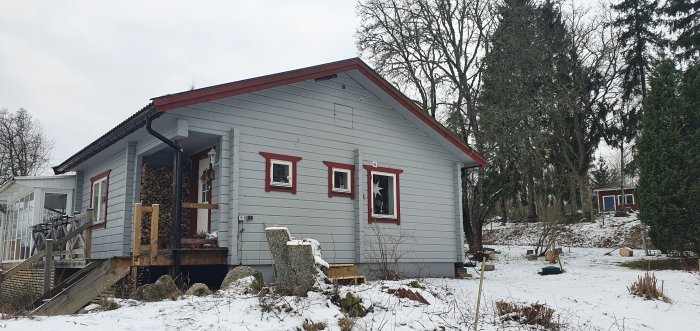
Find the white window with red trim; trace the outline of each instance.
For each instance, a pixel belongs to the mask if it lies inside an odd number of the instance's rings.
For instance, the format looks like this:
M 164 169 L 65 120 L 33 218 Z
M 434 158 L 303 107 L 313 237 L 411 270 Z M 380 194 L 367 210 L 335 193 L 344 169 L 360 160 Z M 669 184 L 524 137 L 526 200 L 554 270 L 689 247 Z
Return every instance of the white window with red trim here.
M 297 164 L 302 158 L 300 157 L 278 154 L 263 152 L 259 152 L 266 160 L 265 188 L 266 192 L 275 191 L 288 192 L 296 194 L 297 190 Z
M 328 197 L 348 197 L 354 200 L 354 179 L 355 175 L 354 173 L 355 169 L 354 165 L 326 161 L 322 162 L 328 167 Z
M 369 166 L 365 165 L 368 175 L 368 220 L 370 223 L 375 222 L 383 222 L 400 224 L 400 184 L 399 177 L 403 170 L 397 169 Z
M 109 170 L 91 178 L 91 197 L 90 206 L 93 210 L 93 224 L 97 225 L 106 226 L 108 197 L 109 179 Z

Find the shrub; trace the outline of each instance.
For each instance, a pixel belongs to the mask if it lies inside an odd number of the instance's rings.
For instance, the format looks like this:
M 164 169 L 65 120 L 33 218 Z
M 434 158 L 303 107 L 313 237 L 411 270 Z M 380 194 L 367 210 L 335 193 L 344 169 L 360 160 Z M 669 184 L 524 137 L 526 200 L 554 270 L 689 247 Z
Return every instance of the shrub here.
M 663 293 L 663 280 L 661 286 L 661 290 L 658 289 L 657 284 L 657 280 L 654 274 L 650 274 L 647 271 L 644 276 L 639 276 L 637 281 L 633 282 L 631 286 L 627 287 L 629 292 L 634 295 L 641 297 L 647 300 L 661 300 L 666 302 L 670 302 L 670 299 L 666 297 Z
M 424 289 L 426 288 L 422 285 L 416 280 L 413 281 L 411 281 L 408 285 L 413 288 Z
M 297 330 L 312 331 L 326 330 L 326 324 L 322 322 L 316 322 L 316 323 L 307 319 L 302 323 L 302 328 L 297 328 Z
M 98 304 L 99 304 L 102 309 L 102 310 L 107 311 L 114 310 L 120 308 L 120 305 L 113 299 L 115 298 L 105 297 L 101 297 Z
M 554 328 L 558 325 L 552 321 L 554 314 L 554 310 L 545 306 L 545 305 L 537 303 L 526 305 L 503 301 L 496 301 L 496 310 L 502 321 L 514 321 L 526 325 L 539 325 L 549 329 Z
M 353 328 L 355 324 L 355 320 L 346 316 L 338 320 L 338 325 L 341 331 L 352 331 Z

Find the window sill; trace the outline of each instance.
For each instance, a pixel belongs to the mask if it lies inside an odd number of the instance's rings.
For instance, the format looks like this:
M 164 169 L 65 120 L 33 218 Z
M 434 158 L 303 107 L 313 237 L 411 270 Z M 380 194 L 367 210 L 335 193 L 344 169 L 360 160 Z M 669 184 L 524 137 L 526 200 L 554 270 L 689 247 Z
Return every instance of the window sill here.
M 273 187 L 284 188 L 290 188 L 290 190 L 293 186 L 292 184 L 288 183 L 273 182 L 269 185 Z
M 347 189 L 333 189 L 332 192 L 337 193 L 347 193 L 347 194 L 351 193 L 351 190 Z

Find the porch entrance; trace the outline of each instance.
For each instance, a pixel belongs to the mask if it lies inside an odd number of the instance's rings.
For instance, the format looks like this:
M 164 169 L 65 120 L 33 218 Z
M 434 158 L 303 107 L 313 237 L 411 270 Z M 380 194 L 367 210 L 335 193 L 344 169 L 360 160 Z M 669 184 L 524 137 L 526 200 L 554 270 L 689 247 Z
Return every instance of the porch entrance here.
M 192 160 L 193 167 L 192 176 L 193 174 L 192 183 L 197 183 L 191 188 L 193 189 L 192 196 L 196 198 L 196 203 L 207 204 L 211 203 L 211 186 L 213 170 L 206 150 L 204 153 L 198 153 Z M 190 231 L 191 236 L 196 236 L 200 233 L 211 233 L 211 209 L 198 209 L 193 213 L 191 221 Z

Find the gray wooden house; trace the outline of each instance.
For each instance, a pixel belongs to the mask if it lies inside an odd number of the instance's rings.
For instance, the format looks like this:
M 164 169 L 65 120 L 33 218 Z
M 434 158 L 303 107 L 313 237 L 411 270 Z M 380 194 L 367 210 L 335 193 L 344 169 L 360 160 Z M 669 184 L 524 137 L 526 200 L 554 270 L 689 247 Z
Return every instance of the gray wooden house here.
M 294 237 L 318 239 L 322 245 L 324 258 L 331 263 L 351 263 L 366 267 L 374 261 L 378 236 L 387 236 L 389 243 L 400 242 L 396 250 L 402 271 L 407 275 L 454 276 L 454 264 L 464 260 L 460 181 L 460 168 L 484 166 L 485 160 L 432 118 L 362 61 L 356 58 L 153 98 L 149 104 L 54 168 L 55 174 L 76 173 L 74 211 L 83 211 L 91 207 L 94 214 L 91 252 L 93 259 L 135 255 L 135 228 L 147 228 L 153 196 L 173 196 L 173 190 L 145 187 L 156 180 L 148 177 L 164 168 L 167 175 L 158 180 L 173 182 L 175 148 L 147 131 L 146 126 L 149 121 L 153 130 L 182 150 L 181 164 L 185 170 L 183 197 L 188 212 L 183 213 L 180 233 L 184 246 L 200 255 L 182 257 L 185 264 L 251 265 L 271 274 L 271 263 L 264 232 L 265 226 L 287 226 Z M 170 234 L 160 239 L 159 249 L 169 247 Z M 153 229 L 136 233 L 141 238 L 152 238 Z M 164 232 L 165 214 L 161 203 L 160 232 Z M 147 208 L 136 211 L 137 202 Z M 208 252 L 221 258 L 207 257 Z

